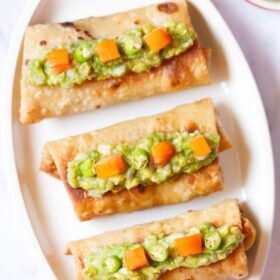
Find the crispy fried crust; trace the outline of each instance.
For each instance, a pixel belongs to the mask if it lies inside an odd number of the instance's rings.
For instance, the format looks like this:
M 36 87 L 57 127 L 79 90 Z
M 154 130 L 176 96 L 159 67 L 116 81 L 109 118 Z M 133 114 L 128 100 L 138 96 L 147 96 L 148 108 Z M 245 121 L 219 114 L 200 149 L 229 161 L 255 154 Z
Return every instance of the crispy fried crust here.
M 118 103 L 173 91 L 183 88 L 189 88 L 210 83 L 208 64 L 210 52 L 203 50 L 197 40 L 193 47 L 186 52 L 163 63 L 160 67 L 141 74 L 128 74 L 121 78 L 116 78 L 103 81 L 93 81 L 87 82 L 80 86 L 76 86 L 70 89 L 44 86 L 36 87 L 27 84 L 24 79 L 27 70 L 28 62 L 45 49 L 81 38 L 87 38 L 92 37 L 97 38 L 104 37 L 113 38 L 137 25 L 151 22 L 156 25 L 160 25 L 170 19 L 186 23 L 188 27 L 193 28 L 188 13 L 186 1 L 180 0 L 175 0 L 171 3 L 154 5 L 114 15 L 102 17 L 93 17 L 82 20 L 60 24 L 42 24 L 28 27 L 25 35 L 22 72 L 20 118 L 22 123 L 33 123 L 42 119 L 76 113 L 95 109 Z
M 77 154 L 87 152 L 96 149 L 97 145 L 101 143 L 108 143 L 113 144 L 134 142 L 141 138 L 155 131 L 162 131 L 167 132 L 176 131 L 193 130 L 198 129 L 203 132 L 208 133 L 219 133 L 221 137 L 221 141 L 220 150 L 223 151 L 231 146 L 229 140 L 222 129 L 218 128 L 214 106 L 211 99 L 205 99 L 188 105 L 182 105 L 168 112 L 149 117 L 141 118 L 121 123 L 85 134 L 67 138 L 53 142 L 47 143 L 44 147 L 41 164 L 41 169 L 49 174 L 61 179 L 64 183 L 72 201 L 76 214 L 80 220 L 87 220 L 96 216 L 116 213 L 121 212 L 127 212 L 162 205 L 182 202 L 187 201 L 195 197 L 209 194 L 223 189 L 222 175 L 217 160 L 210 165 L 191 175 L 184 174 L 174 181 L 168 181 L 163 184 L 144 187 L 139 187 L 128 190 L 124 190 L 116 194 L 110 193 L 105 194 L 102 198 L 95 198 L 87 196 L 86 192 L 81 189 L 74 189 L 67 184 L 67 162 L 71 161 Z
M 249 250 L 253 245 L 255 241 L 256 237 L 256 230 L 252 223 L 246 218 L 242 218 L 242 222 L 243 232 L 245 235 L 245 239 L 243 243 L 244 243 L 245 250 Z
M 140 225 L 125 229 L 113 232 L 108 232 L 97 236 L 82 240 L 70 242 L 67 246 L 66 253 L 74 256 L 76 267 L 76 279 L 80 280 L 85 279 L 82 273 L 83 265 L 82 261 L 87 252 L 93 246 L 105 244 L 117 244 L 138 242 L 142 242 L 148 234 L 161 234 L 159 233 L 170 234 L 176 232 L 186 231 L 196 225 L 207 221 L 212 223 L 216 226 L 220 226 L 224 224 L 239 226 L 247 239 L 248 227 L 252 230 L 249 231 L 256 233 L 255 229 L 251 223 L 243 223 L 239 207 L 237 200 L 231 199 L 227 199 L 218 204 L 206 209 L 199 211 L 191 211 L 173 218 L 167 220 Z M 162 280 L 174 279 L 179 280 L 208 280 L 227 279 L 231 277 L 235 279 L 239 279 L 247 276 L 247 260 L 244 246 L 241 245 L 229 256 L 224 260 L 208 266 L 196 269 L 180 268 L 174 270 L 163 274 L 160 278 Z
M 102 198 L 96 198 L 85 196 L 85 192 L 81 189 L 75 189 L 71 187 L 65 182 L 65 185 L 73 204 L 76 213 L 79 219 L 83 221 L 93 218 L 100 215 L 106 215 L 121 212 L 131 212 L 137 210 L 158 206 L 183 202 L 183 201 L 187 201 L 197 196 L 204 196 L 216 191 L 221 191 L 223 188 L 222 176 L 217 162 L 192 175 L 184 175 L 174 182 L 168 182 L 158 185 L 153 185 L 146 187 L 139 186 L 130 190 L 124 190 L 116 194 L 110 193 L 105 194 Z

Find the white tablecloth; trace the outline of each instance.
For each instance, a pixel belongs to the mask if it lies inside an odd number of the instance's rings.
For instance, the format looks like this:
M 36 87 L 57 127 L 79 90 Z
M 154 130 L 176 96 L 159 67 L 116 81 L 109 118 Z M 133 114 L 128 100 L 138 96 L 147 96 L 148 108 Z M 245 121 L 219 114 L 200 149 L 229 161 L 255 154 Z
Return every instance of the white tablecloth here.
M 215 5 L 221 13 L 231 29 L 243 50 L 255 77 L 261 93 L 269 123 L 274 151 L 276 176 L 276 181 L 278 185 L 278 191 L 276 185 L 276 209 L 275 226 L 271 251 L 263 279 L 276 280 L 280 279 L 279 271 L 280 245 L 280 171 L 280 109 L 279 111 L 280 102 L 280 12 L 274 12 L 265 10 L 254 6 L 243 0 L 212 0 Z M 17 226 L 16 213 L 13 212 L 10 191 L 7 185 L 5 175 L 0 164 L 0 267 L 1 279 L 18 280 L 31 280 L 42 279 L 39 268 L 36 267 L 36 260 L 32 259 L 30 253 L 25 245 Z M 16 21 L 26 1 L 27 0 L 0 0 L 0 78 L 3 70 L 2 65 L 7 49 L 9 40 Z M 0 151 L 0 155 L 4 148 Z M 2 122 L 6 121 L 1 119 Z

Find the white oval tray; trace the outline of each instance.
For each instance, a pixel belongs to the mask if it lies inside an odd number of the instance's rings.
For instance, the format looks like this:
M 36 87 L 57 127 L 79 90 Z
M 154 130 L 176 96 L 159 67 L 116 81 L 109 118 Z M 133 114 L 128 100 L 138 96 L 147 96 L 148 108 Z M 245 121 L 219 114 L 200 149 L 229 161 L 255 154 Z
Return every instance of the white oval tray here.
M 173 216 L 187 210 L 204 208 L 225 198 L 234 197 L 239 198 L 246 213 L 257 226 L 258 236 L 255 246 L 248 254 L 250 279 L 261 279 L 269 247 L 273 225 L 274 207 L 274 171 L 270 139 L 266 119 L 258 90 L 246 61 L 237 43 L 222 18 L 209 0 L 190 0 L 190 11 L 196 29 L 203 44 L 212 48 L 213 52 L 212 67 L 213 84 L 209 86 L 124 104 L 64 118 L 47 120 L 34 125 L 27 126 L 20 124 L 18 120 L 20 71 L 21 67 L 21 45 L 25 29 L 28 24 L 67 21 L 94 15 L 98 16 L 145 5 L 156 2 L 152 0 L 117 1 L 111 0 L 102 1 L 94 0 L 48 0 L 42 1 L 34 0 L 29 2 L 19 21 L 9 50 L 4 88 L 5 96 L 2 114 L 6 124 L 3 130 L 6 137 L 6 150 L 5 157 L 10 187 L 13 191 L 22 235 L 25 234 L 34 257 L 45 279 L 74 279 L 74 266 L 71 258 L 64 255 L 65 244 L 71 240 L 78 239 L 106 231 Z M 71 204 L 63 187 L 62 183 L 38 171 L 43 143 L 48 141 L 102 127 L 124 120 L 168 110 L 180 104 L 194 101 L 209 96 L 213 98 L 225 127 L 233 142 L 233 149 L 220 156 L 225 178 L 225 190 L 221 192 L 186 203 L 96 219 L 88 222 L 80 223 L 75 216 Z

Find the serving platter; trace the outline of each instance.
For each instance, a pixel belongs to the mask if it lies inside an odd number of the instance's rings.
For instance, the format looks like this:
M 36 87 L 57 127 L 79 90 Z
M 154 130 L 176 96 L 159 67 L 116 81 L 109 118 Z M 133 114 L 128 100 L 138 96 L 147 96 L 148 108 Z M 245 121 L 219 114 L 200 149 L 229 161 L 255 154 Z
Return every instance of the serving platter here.
M 278 0 L 246 0 L 249 2 L 259 7 L 269 10 L 276 11 L 280 11 L 280 1 Z
M 189 0 L 191 17 L 202 44 L 212 49 L 211 73 L 213 81 L 212 85 L 180 92 L 153 97 L 143 100 L 110 107 L 77 115 L 43 121 L 29 126 L 20 124 L 18 111 L 20 99 L 19 92 L 20 73 L 22 60 L 21 46 L 25 28 L 29 24 L 68 21 L 93 15 L 98 16 L 126 10 L 157 2 L 153 0 L 116 1 L 78 0 L 33 0 L 28 2 L 16 29 L 9 52 L 4 88 L 5 96 L 2 113 L 6 124 L 2 131 L 6 136 L 6 151 L 5 156 L 10 187 L 13 191 L 18 220 L 21 227 L 21 233 L 26 235 L 26 239 L 33 254 L 33 258 L 42 271 L 42 277 L 49 279 L 74 279 L 74 266 L 71 258 L 64 255 L 65 245 L 69 241 L 124 227 L 170 217 L 188 210 L 207 207 L 225 198 L 238 198 L 246 214 L 257 226 L 258 236 L 255 246 L 248 254 L 250 279 L 260 279 L 264 268 L 269 247 L 273 224 L 274 208 L 274 170 L 269 133 L 265 115 L 258 90 L 246 61 L 237 43 L 222 18 L 209 0 Z M 233 142 L 233 149 L 221 155 L 221 165 L 224 171 L 225 190 L 207 197 L 201 197 L 186 203 L 105 217 L 82 223 L 77 220 L 67 195 L 61 183 L 39 171 L 42 146 L 45 142 L 107 126 L 116 122 L 166 111 L 180 104 L 196 101 L 205 97 L 210 97 L 214 100 L 222 122 Z

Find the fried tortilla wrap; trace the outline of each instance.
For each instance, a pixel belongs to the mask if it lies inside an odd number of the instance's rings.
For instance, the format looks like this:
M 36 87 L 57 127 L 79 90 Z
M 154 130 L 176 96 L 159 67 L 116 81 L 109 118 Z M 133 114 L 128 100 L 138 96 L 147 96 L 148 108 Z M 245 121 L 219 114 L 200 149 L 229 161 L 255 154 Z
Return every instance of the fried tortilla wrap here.
M 76 266 L 76 279 L 124 279 L 159 279 L 194 280 L 241 279 L 248 276 L 246 252 L 254 243 L 256 235 L 256 230 L 249 220 L 242 216 L 237 199 L 227 199 L 209 208 L 199 211 L 190 211 L 170 219 L 131 227 L 113 232 L 108 232 L 90 238 L 68 243 L 66 253 L 73 255 Z M 138 262 L 138 270 L 130 270 L 133 259 L 132 251 L 139 246 L 145 250 L 147 263 L 142 268 Z M 104 270 L 95 271 L 94 266 L 98 269 L 103 256 L 109 260 L 113 252 L 120 261 L 111 272 L 107 262 Z M 192 240 L 188 244 L 189 248 L 192 247 L 194 251 L 184 254 L 185 259 L 180 258 L 182 252 L 184 236 L 188 236 L 185 240 Z M 198 235 L 202 235 L 202 247 L 194 249 Z M 168 248 L 167 254 L 163 255 L 164 250 L 159 250 L 161 244 Z M 129 259 L 125 254 L 130 250 Z M 131 247 L 121 247 L 125 244 Z M 172 258 L 178 260 L 172 263 Z M 176 250 L 180 253 L 178 258 Z M 105 278 L 101 277 L 103 272 Z M 157 266 L 161 269 L 156 270 Z
M 167 3 L 156 4 L 122 13 L 100 17 L 91 17 L 86 19 L 58 24 L 39 24 L 28 27 L 25 36 L 24 42 L 21 91 L 20 119 L 22 123 L 34 123 L 46 118 L 55 117 L 101 108 L 109 105 L 143 98 L 167 92 L 209 84 L 210 80 L 208 65 L 210 50 L 201 47 L 193 30 L 186 1 L 180 0 L 175 0 Z M 89 40 L 95 40 L 121 38 L 125 33 L 138 28 L 145 28 L 151 24 L 156 28 L 169 24 L 179 39 L 187 34 L 192 34 L 189 41 L 183 43 L 179 46 L 174 47 L 172 52 L 165 54 L 166 59 L 160 60 L 161 52 L 152 53 L 148 51 L 144 52 L 143 57 L 138 54 L 138 64 L 132 64 L 131 71 L 126 71 L 123 64 L 119 65 L 121 58 L 101 64 L 100 60 L 87 62 L 80 56 L 86 54 L 82 51 L 76 56 L 69 53 L 71 57 L 67 59 L 67 51 L 70 52 L 79 44 L 93 43 Z M 112 54 L 117 58 L 124 55 L 113 47 Z M 48 52 L 56 48 L 62 48 L 67 44 L 65 48 L 66 54 L 60 49 L 49 56 Z M 46 57 L 52 63 L 64 63 L 51 68 L 49 64 L 45 64 Z M 145 65 L 150 62 L 151 66 L 142 67 L 145 59 Z M 165 39 L 164 34 L 160 33 L 161 37 Z M 188 48 L 183 52 L 181 47 Z M 181 30 L 183 25 L 187 30 Z M 88 49 L 86 55 L 91 55 Z M 145 44 L 140 41 L 144 49 Z M 164 40 L 162 44 L 170 42 Z M 131 37 L 124 42 L 126 44 Z
M 170 111 L 160 114 L 124 122 L 84 134 L 48 143 L 44 145 L 41 164 L 41 170 L 63 181 L 71 199 L 76 213 L 80 220 L 87 220 L 96 216 L 124 212 L 128 212 L 151 207 L 187 201 L 197 196 L 207 195 L 213 192 L 223 190 L 222 174 L 218 162 L 218 153 L 231 147 L 231 143 L 217 120 L 215 109 L 211 99 L 204 99 L 194 103 L 180 106 Z M 155 144 L 151 147 L 163 147 L 167 142 L 167 148 L 177 146 L 168 163 L 157 168 L 149 165 L 150 158 L 144 150 L 145 146 L 151 140 L 160 145 Z M 188 138 L 200 140 L 212 151 L 207 151 L 207 155 L 196 157 L 189 145 Z M 146 165 L 134 168 L 130 166 L 130 159 L 134 152 L 139 150 L 146 155 Z M 103 179 L 97 178 L 92 172 L 96 171 L 101 172 L 115 172 L 118 167 L 123 167 L 121 159 L 125 159 L 126 170 L 121 170 L 120 175 L 111 174 L 112 178 Z M 104 157 L 96 164 L 91 163 L 94 156 L 105 151 L 110 155 Z M 100 162 L 104 162 L 104 158 L 114 158 L 109 162 L 114 164 L 100 171 Z M 139 173 L 151 174 L 143 180 L 141 178 L 137 181 Z M 169 141 L 160 141 L 160 137 L 168 137 Z M 118 186 L 104 191 L 105 187 L 112 187 L 112 183 Z M 125 149 L 131 149 L 128 157 Z M 140 154 L 141 163 L 143 163 L 143 154 Z M 112 147 L 117 151 L 112 153 Z M 96 188 L 96 183 L 102 185 Z M 142 149 L 136 148 L 141 145 Z M 208 143 L 202 139 L 207 139 Z M 132 146 L 137 142 L 137 146 Z M 115 183 L 117 179 L 119 183 Z

